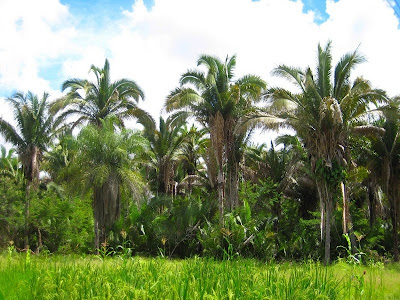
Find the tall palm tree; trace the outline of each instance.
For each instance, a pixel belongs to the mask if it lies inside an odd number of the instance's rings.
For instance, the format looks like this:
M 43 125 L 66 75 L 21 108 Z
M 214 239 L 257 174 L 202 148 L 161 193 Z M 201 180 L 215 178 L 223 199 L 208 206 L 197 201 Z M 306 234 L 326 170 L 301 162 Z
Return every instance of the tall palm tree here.
M 29 245 L 29 235 L 30 203 L 30 189 L 37 186 L 39 179 L 40 163 L 44 152 L 51 139 L 53 125 L 53 120 L 52 116 L 48 114 L 48 101 L 49 95 L 45 92 L 41 99 L 29 91 L 26 95 L 19 92 L 6 100 L 14 107 L 15 127 L 0 117 L 0 132 L 4 137 L 6 141 L 12 143 L 16 149 L 20 161 L 22 165 L 24 176 L 26 180 L 26 193 L 25 216 L 25 238 L 24 245 L 27 249 Z
M 96 81 L 94 82 L 84 79 L 73 78 L 64 82 L 62 86 L 62 91 L 68 90 L 67 94 L 53 103 L 51 109 L 53 114 L 58 114 L 57 120 L 64 121 L 67 117 L 74 116 L 78 117 L 73 122 L 72 127 L 86 123 L 92 124 L 98 128 L 102 127 L 106 118 L 111 117 L 116 121 L 112 123 L 124 128 L 124 120 L 131 118 L 141 118 L 143 123 L 151 123 L 152 117 L 137 106 L 138 99 L 144 99 L 144 93 L 134 80 L 122 79 L 112 82 L 110 76 L 110 65 L 106 58 L 103 69 L 92 65 L 90 71 L 95 75 Z M 96 236 L 96 251 L 98 251 L 99 239 L 104 241 L 105 237 L 105 231 L 108 225 L 115 220 L 114 216 L 119 215 L 119 211 L 108 211 L 98 214 L 96 213 L 105 209 L 117 209 L 119 205 L 110 205 L 103 207 L 101 203 L 114 203 L 118 204 L 118 197 L 111 193 L 107 192 L 102 193 L 95 188 L 94 208 L 96 224 L 101 227 L 95 228 Z M 120 182 L 113 179 L 114 175 L 110 174 L 108 179 L 102 183 L 104 191 L 108 191 L 115 190 L 115 186 Z
M 340 193 L 339 188 L 340 184 L 345 182 L 345 172 L 351 165 L 351 159 L 349 147 L 349 135 L 359 119 L 365 114 L 370 103 L 384 96 L 382 91 L 372 89 L 370 83 L 362 78 L 357 78 L 352 84 L 350 80 L 351 71 L 359 64 L 366 60 L 356 51 L 343 56 L 332 71 L 331 43 L 329 41 L 324 49 L 318 44 L 318 57 L 316 74 L 309 67 L 305 70 L 284 65 L 278 66 L 272 73 L 282 77 L 294 83 L 299 92 L 294 93 L 282 88 L 272 88 L 268 93 L 270 115 L 264 119 L 270 125 L 288 127 L 294 129 L 306 148 L 310 159 L 312 170 L 315 176 L 320 200 L 321 216 L 321 235 L 325 241 L 325 264 L 330 263 L 330 234 L 331 218 L 336 199 Z M 345 212 L 347 204 L 345 198 L 344 205 Z M 278 117 L 274 119 L 271 115 Z
M 73 123 L 73 127 L 88 122 L 101 127 L 102 121 L 108 116 L 116 116 L 119 125 L 123 126 L 125 119 L 142 117 L 145 116 L 151 118 L 148 114 L 137 106 L 138 99 L 144 99 L 144 93 L 134 80 L 122 79 L 112 82 L 110 76 L 110 66 L 107 58 L 102 69 L 92 65 L 89 71 L 94 74 L 96 78 L 95 83 L 85 79 L 79 79 L 75 78 L 69 79 L 62 84 L 62 92 L 68 90 L 67 94 L 54 102 L 51 109 L 53 113 L 60 112 L 58 119 L 63 120 L 70 116 L 77 116 L 77 118 Z
M 383 114 L 382 118 L 378 120 L 374 126 L 362 126 L 360 129 L 370 141 L 371 150 L 368 156 L 369 160 L 368 167 L 374 175 L 380 182 L 383 191 L 388 199 L 390 215 L 392 222 L 393 244 L 393 253 L 395 262 L 399 260 L 398 230 L 400 209 L 400 98 L 394 98 L 386 105 L 380 108 Z
M 71 171 L 76 175 L 71 180 L 75 187 L 83 184 L 82 189 L 87 190 L 92 189 L 93 193 L 93 198 L 95 242 L 95 250 L 97 253 L 101 243 L 106 243 L 107 232 L 119 217 L 120 213 L 121 186 L 124 186 L 130 190 L 138 192 L 143 184 L 141 176 L 138 170 L 137 160 L 147 147 L 147 142 L 140 134 L 124 129 L 120 132 L 115 131 L 115 122 L 119 121 L 112 117 L 100 121 L 102 122 L 100 128 L 95 125 L 89 125 L 83 129 L 77 137 L 78 151 L 75 161 L 70 164 Z
M 167 98 L 165 105 L 167 111 L 180 110 L 186 110 L 187 113 L 193 116 L 209 130 L 212 150 L 210 161 L 215 161 L 217 166 L 217 185 L 220 220 L 222 225 L 223 220 L 225 201 L 225 186 L 224 165 L 230 168 L 239 162 L 234 161 L 233 150 L 235 147 L 235 126 L 238 119 L 252 109 L 252 104 L 259 99 L 260 94 L 266 86 L 265 82 L 258 77 L 253 75 L 247 75 L 234 81 L 233 80 L 236 63 L 236 56 L 228 57 L 223 61 L 215 57 L 207 55 L 201 55 L 198 60 L 197 65 L 205 68 L 205 72 L 201 70 L 189 70 L 181 76 L 180 83 L 182 87 L 174 89 Z M 227 208 L 238 204 L 237 199 L 232 199 L 228 198 Z M 234 177 L 230 182 L 237 185 L 237 181 Z

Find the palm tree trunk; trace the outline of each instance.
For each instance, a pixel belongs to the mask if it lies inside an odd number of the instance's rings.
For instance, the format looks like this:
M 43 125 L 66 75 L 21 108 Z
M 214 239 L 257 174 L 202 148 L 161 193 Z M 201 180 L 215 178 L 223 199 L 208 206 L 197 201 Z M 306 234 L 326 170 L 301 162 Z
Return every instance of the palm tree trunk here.
M 321 213 L 320 222 L 320 235 L 321 243 L 324 239 L 325 233 L 325 198 L 323 194 L 323 191 L 322 184 L 320 181 L 316 181 L 317 189 L 320 202 L 320 215 Z
M 25 217 L 24 236 L 24 249 L 28 250 L 29 248 L 29 233 L 30 213 L 30 194 L 31 182 L 27 180 L 26 184 L 25 199 Z
M 395 183 L 391 181 L 391 186 L 389 189 L 391 196 L 390 195 L 391 213 L 392 224 L 393 244 L 393 249 L 394 261 L 399 261 L 399 254 L 398 229 L 398 222 L 399 224 L 398 215 L 397 198 L 398 192 L 397 194 L 398 189 L 395 185 Z
M 220 225 L 223 226 L 224 226 L 224 213 L 225 205 L 224 201 L 225 197 L 224 193 L 225 189 L 223 175 L 223 170 L 222 166 L 220 166 L 218 172 L 218 199 L 219 213 L 219 217 Z
M 331 226 L 331 218 L 333 207 L 333 198 L 329 190 L 328 185 L 326 181 L 322 179 L 317 181 L 317 187 L 320 199 L 321 211 L 321 237 L 324 242 L 324 262 L 327 266 L 330 262 L 330 252 L 331 236 L 330 232 Z
M 370 227 L 372 227 L 376 222 L 376 209 L 377 205 L 376 202 L 375 184 L 371 181 L 373 180 L 368 180 L 368 184 L 367 186 L 368 192 L 369 212 L 369 219 Z
M 239 145 L 237 145 L 237 141 L 235 139 L 234 129 L 235 127 L 235 121 L 231 115 L 225 120 L 224 125 L 224 135 L 225 143 L 224 143 L 227 168 L 227 176 L 226 199 L 226 208 L 231 211 L 235 209 L 239 205 L 238 192 L 238 175 L 239 163 L 237 157 L 237 152 Z
M 325 233 L 325 244 L 324 261 L 325 265 L 329 265 L 330 263 L 330 256 L 331 236 L 330 232 L 331 226 L 331 214 L 332 210 L 331 208 L 332 204 L 330 200 L 328 200 L 328 202 L 326 204 L 326 209 L 325 228 L 326 228 Z
M 354 232 L 352 220 L 349 207 L 349 202 L 348 191 L 344 183 L 342 181 L 341 184 L 341 188 L 343 203 L 343 234 L 349 234 L 351 244 L 352 252 L 353 253 L 357 252 L 356 251 L 356 238 Z
M 224 224 L 225 187 L 225 180 L 223 171 L 224 161 L 223 163 L 224 137 L 224 121 L 223 117 L 219 111 L 215 115 L 210 118 L 210 133 L 211 145 L 213 149 L 215 160 L 217 164 L 218 168 L 217 183 L 218 195 L 219 217 L 220 225 L 223 226 Z
M 235 161 L 232 166 L 228 167 L 227 182 L 227 204 L 229 204 L 229 208 L 231 211 L 238 207 L 239 205 L 239 194 L 238 196 L 239 182 L 238 165 Z
M 107 239 L 106 232 L 119 217 L 121 209 L 120 204 L 120 200 L 119 185 L 118 181 L 116 177 L 111 175 L 104 183 L 101 187 L 95 187 L 93 192 L 94 202 L 94 217 L 95 245 L 95 251 L 98 255 L 98 250 L 102 244 L 107 245 L 106 237 Z
M 393 249 L 394 261 L 399 261 L 398 238 L 398 226 L 397 215 L 394 209 L 393 209 L 391 213 L 392 225 L 393 244 Z

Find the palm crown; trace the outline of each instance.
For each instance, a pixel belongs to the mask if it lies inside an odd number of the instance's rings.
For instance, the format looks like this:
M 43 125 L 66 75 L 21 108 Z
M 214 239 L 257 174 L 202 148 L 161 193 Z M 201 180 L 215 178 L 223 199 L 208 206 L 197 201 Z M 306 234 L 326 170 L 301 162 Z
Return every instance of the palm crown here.
M 68 93 L 63 97 L 54 102 L 52 106 L 52 112 L 55 113 L 64 109 L 59 116 L 62 121 L 73 114 L 79 117 L 74 121 L 73 126 L 79 125 L 87 121 L 101 127 L 101 120 L 103 120 L 108 116 L 112 115 L 116 116 L 120 125 L 124 125 L 123 121 L 127 118 L 138 117 L 145 115 L 151 118 L 146 112 L 137 107 L 137 103 L 140 99 L 144 99 L 144 94 L 140 87 L 132 80 L 122 79 L 112 82 L 110 78 L 110 66 L 107 58 L 102 69 L 92 65 L 90 71 L 96 76 L 96 81 L 92 82 L 85 79 L 72 78 L 64 82 L 62 86 L 62 91 L 69 89 Z
M 7 100 L 13 106 L 14 110 L 15 119 L 17 123 L 15 127 L 3 119 L 0 119 L 0 131 L 3 135 L 6 141 L 11 143 L 15 146 L 21 162 L 23 166 L 25 176 L 29 182 L 38 179 L 40 159 L 50 140 L 51 134 L 53 127 L 53 118 L 47 114 L 49 94 L 44 93 L 41 99 L 29 92 L 25 95 L 19 92 Z
M 357 51 L 344 55 L 339 61 L 334 70 L 332 79 L 332 67 L 331 44 L 329 41 L 324 49 L 318 45 L 318 61 L 315 75 L 309 67 L 305 71 L 284 65 L 279 66 L 272 72 L 276 75 L 286 78 L 295 84 L 299 92 L 293 93 L 285 89 L 279 88 L 270 89 L 267 94 L 269 101 L 269 112 L 278 118 L 274 119 L 269 115 L 266 119 L 268 126 L 284 126 L 294 129 L 304 144 L 310 158 L 312 169 L 316 178 L 318 190 L 321 202 L 321 230 L 326 232 L 321 234 L 325 239 L 325 260 L 329 263 L 330 241 L 330 214 L 333 207 L 333 196 L 337 191 L 340 182 L 344 181 L 344 171 L 349 165 L 350 156 L 349 143 L 349 134 L 366 113 L 370 103 L 383 99 L 384 93 L 379 90 L 372 89 L 368 81 L 358 77 L 352 84 L 350 79 L 352 70 L 365 60 Z

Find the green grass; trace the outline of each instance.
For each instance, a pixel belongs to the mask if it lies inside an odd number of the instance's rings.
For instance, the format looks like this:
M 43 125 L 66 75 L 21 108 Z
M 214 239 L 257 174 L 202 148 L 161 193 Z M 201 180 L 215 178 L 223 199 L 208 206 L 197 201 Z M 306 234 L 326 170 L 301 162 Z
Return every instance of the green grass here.
M 68 256 L 39 256 L 13 253 L 12 255 L 0 255 L 0 299 L 176 299 L 400 299 L 400 264 L 386 266 L 378 265 L 368 267 L 337 264 L 327 268 L 315 262 L 305 263 L 263 263 L 254 260 L 242 259 L 231 261 L 215 261 L 210 259 L 196 258 L 184 260 L 174 260 L 134 257 L 130 259 L 86 257 Z

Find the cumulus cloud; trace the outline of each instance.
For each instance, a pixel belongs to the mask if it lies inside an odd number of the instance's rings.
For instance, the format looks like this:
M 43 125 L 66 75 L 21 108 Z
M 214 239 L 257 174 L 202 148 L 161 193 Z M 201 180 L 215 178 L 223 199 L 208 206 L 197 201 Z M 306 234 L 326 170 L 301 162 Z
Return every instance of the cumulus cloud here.
M 140 105 L 157 119 L 167 94 L 178 85 L 180 75 L 188 69 L 196 67 L 196 61 L 200 54 L 216 55 L 223 59 L 228 55 L 237 54 L 237 77 L 250 73 L 258 75 L 265 79 L 270 86 L 279 85 L 288 86 L 286 82 L 271 76 L 270 71 L 280 63 L 302 67 L 314 66 L 318 42 L 324 45 L 328 39 L 333 41 L 333 57 L 336 62 L 342 54 L 358 48 L 369 60 L 356 70 L 356 75 L 361 75 L 372 81 L 373 85 L 386 90 L 392 95 L 399 94 L 395 72 L 400 66 L 400 39 L 397 19 L 390 5 L 385 0 L 327 0 L 328 19 L 321 24 L 317 24 L 318 14 L 311 11 L 304 13 L 302 0 L 260 0 L 254 2 L 250 0 L 155 0 L 151 9 L 146 8 L 142 0 L 132 1 L 132 6 L 105 28 L 86 28 L 82 22 L 78 30 L 70 11 L 67 7 L 54 0 L 30 1 L 3 0 L 0 5 L 0 89 L 16 89 L 49 88 L 49 81 L 40 76 L 40 69 L 46 61 L 57 59 L 62 61 L 60 72 L 64 80 L 71 77 L 87 78 L 90 65 L 103 66 L 106 56 L 110 61 L 113 80 L 125 77 L 135 80 L 144 90 L 147 99 Z
M 60 57 L 69 47 L 69 42 L 71 38 L 75 33 L 74 28 L 68 25 L 70 16 L 67 7 L 54 0 L 42 0 L 38 1 L 20 0 L 2 0 L 0 6 L 0 91 L 10 92 L 14 90 L 31 90 L 37 93 L 41 93 L 45 90 L 50 91 L 50 82 L 39 75 L 41 67 L 45 66 L 50 60 Z
M 249 73 L 256 74 L 268 79 L 271 69 L 280 63 L 299 64 L 298 57 L 303 59 L 312 57 L 318 38 L 314 33 L 318 33 L 319 28 L 313 21 L 315 15 L 311 12 L 306 14 L 302 13 L 303 5 L 300 1 L 295 2 L 287 0 L 273 0 L 253 2 L 249 0 L 222 0 L 218 1 L 208 0 L 187 0 L 155 1 L 151 10 L 146 9 L 142 1 L 138 0 L 132 6 L 132 10 L 124 12 L 125 18 L 120 24 L 121 31 L 109 44 L 113 59 L 113 68 L 119 73 L 136 79 L 143 87 L 147 95 L 146 106 L 154 116 L 159 114 L 166 96 L 179 83 L 179 76 L 189 68 L 194 68 L 198 57 L 202 54 L 216 55 L 223 59 L 228 55 L 238 54 L 237 76 Z

